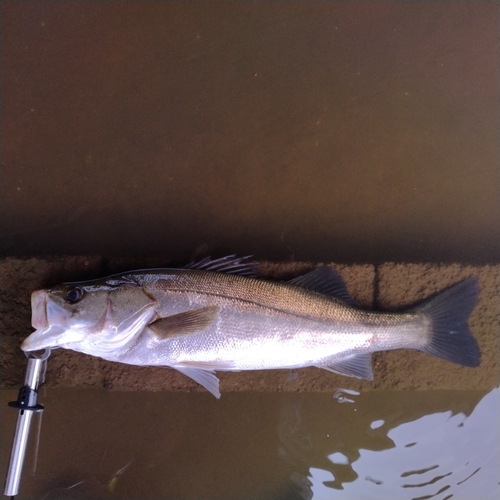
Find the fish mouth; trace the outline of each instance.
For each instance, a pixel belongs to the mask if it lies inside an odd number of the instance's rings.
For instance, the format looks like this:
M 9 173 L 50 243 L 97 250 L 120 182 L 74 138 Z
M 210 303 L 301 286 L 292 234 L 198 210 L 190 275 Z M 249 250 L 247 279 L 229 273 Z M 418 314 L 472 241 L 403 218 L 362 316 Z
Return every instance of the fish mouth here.
M 59 347 L 64 334 L 67 330 L 61 325 L 54 325 L 47 328 L 38 329 L 25 339 L 21 345 L 21 349 L 24 351 L 34 351 L 50 347 Z
M 36 330 L 20 344 L 23 351 L 33 351 L 50 347 L 58 347 L 68 339 L 68 329 L 66 325 L 69 318 L 69 312 L 48 298 L 48 294 L 46 290 L 39 290 L 32 293 L 31 298 L 32 315 L 31 324 Z

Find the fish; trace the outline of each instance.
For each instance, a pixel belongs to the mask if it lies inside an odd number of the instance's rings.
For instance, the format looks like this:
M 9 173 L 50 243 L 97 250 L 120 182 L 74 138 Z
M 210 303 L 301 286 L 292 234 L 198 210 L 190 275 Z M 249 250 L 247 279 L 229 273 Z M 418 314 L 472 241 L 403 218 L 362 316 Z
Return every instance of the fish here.
M 36 330 L 23 341 L 20 349 L 28 351 L 50 348 L 66 348 L 111 361 L 140 366 L 165 366 L 175 369 L 203 386 L 216 397 L 220 398 L 218 371 L 232 371 L 318 367 L 341 375 L 373 380 L 371 357 L 373 352 L 405 348 L 416 349 L 464 366 L 475 367 L 480 363 L 480 349 L 468 326 L 468 319 L 477 302 L 479 291 L 478 277 L 472 277 L 456 284 L 427 300 L 402 312 L 363 310 L 351 297 L 339 273 L 332 266 L 323 266 L 289 281 L 275 281 L 258 278 L 257 263 L 232 255 L 214 260 L 207 258 L 182 268 L 147 269 L 127 272 L 85 282 L 72 282 L 32 292 L 32 325 Z

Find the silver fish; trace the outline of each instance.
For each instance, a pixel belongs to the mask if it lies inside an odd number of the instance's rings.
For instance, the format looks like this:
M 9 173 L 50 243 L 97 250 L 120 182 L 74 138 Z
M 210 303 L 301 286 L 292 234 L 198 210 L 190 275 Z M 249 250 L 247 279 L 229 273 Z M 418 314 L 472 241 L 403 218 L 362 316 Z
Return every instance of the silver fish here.
M 338 273 L 331 267 L 321 267 L 305 275 L 287 282 L 272 282 L 251 277 L 256 265 L 230 256 L 219 260 L 205 259 L 186 268 L 139 270 L 87 282 L 70 283 L 32 293 L 32 326 L 37 329 L 20 346 L 24 351 L 62 347 L 122 363 L 145 366 L 169 366 L 192 378 L 219 398 L 219 381 L 214 371 L 229 371 L 295 368 L 316 366 L 339 374 L 372 380 L 371 354 L 376 351 L 409 348 L 417 349 L 465 366 L 478 366 L 480 358 L 479 348 L 468 327 L 467 320 L 476 303 L 479 292 L 477 278 L 470 278 L 455 285 L 417 307 L 395 313 L 362 310 L 351 299 Z

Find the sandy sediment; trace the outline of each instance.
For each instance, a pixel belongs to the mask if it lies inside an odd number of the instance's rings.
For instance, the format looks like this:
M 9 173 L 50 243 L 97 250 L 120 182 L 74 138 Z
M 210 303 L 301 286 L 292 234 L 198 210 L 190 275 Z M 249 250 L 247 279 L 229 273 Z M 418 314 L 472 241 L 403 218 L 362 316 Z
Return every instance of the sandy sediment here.
M 373 358 L 374 382 L 339 376 L 316 368 L 293 370 L 273 370 L 230 373 L 220 373 L 221 391 L 333 391 L 339 388 L 358 390 L 491 389 L 499 384 L 500 294 L 500 265 L 470 266 L 455 264 L 400 264 L 389 263 L 378 266 L 368 265 L 332 265 L 340 271 L 352 296 L 362 307 L 386 310 L 398 309 L 424 299 L 469 276 L 478 276 L 481 290 L 478 304 L 468 323 L 482 350 L 481 365 L 476 368 L 465 368 L 420 352 L 405 350 L 376 353 Z M 170 263 L 156 260 L 110 259 L 100 257 L 69 256 L 65 257 L 23 259 L 7 258 L 0 260 L 1 293 L 0 298 L 0 349 L 1 388 L 18 387 L 23 381 L 26 359 L 19 347 L 22 340 L 32 332 L 30 324 L 30 294 L 34 290 L 66 281 L 86 280 L 136 268 L 167 267 Z M 205 390 L 173 369 L 130 366 L 111 362 L 59 348 L 49 358 L 46 376 L 46 386 L 72 387 L 77 386 L 102 387 L 119 390 L 156 390 L 190 391 Z M 281 280 L 289 279 L 313 269 L 317 266 L 309 263 L 262 263 L 258 269 L 263 277 Z

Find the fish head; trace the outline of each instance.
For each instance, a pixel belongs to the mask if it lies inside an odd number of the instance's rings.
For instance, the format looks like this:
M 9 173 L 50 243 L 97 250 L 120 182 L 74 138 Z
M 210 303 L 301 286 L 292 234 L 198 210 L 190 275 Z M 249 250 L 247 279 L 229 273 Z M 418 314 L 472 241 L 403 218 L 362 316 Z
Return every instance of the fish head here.
M 105 358 L 107 354 L 117 354 L 129 344 L 156 315 L 155 310 L 156 300 L 144 292 L 141 287 L 126 279 L 108 279 L 108 280 L 80 283 L 71 283 L 33 292 L 31 297 L 32 315 L 32 325 L 36 330 L 21 344 L 21 349 L 25 351 L 62 347 Z

